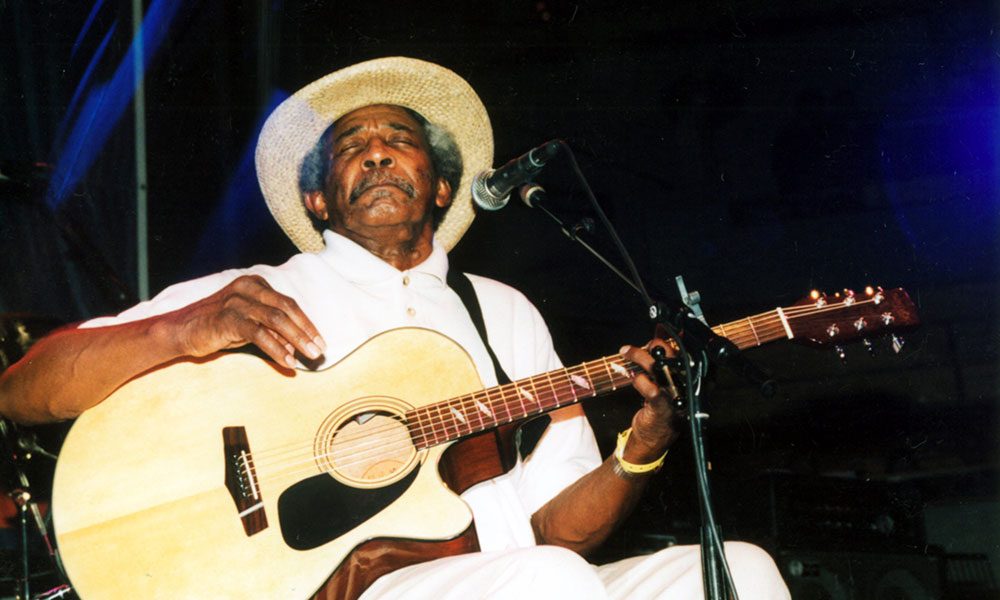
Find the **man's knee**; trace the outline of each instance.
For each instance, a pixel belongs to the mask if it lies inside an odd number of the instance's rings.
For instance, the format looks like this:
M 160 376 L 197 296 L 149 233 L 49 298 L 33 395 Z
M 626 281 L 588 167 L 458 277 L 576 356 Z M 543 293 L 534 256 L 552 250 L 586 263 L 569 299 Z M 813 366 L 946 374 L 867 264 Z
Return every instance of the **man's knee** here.
M 788 591 L 773 559 L 766 551 L 755 545 L 744 542 L 725 542 L 725 552 L 729 566 L 738 589 L 743 596 L 743 590 L 752 590 L 754 597 L 767 598 L 788 598 Z
M 531 580 L 531 586 L 534 591 L 557 594 L 553 597 L 571 597 L 585 599 L 607 598 L 606 593 L 594 567 L 578 554 L 562 547 L 544 545 L 515 551 L 518 556 L 517 567 L 520 577 Z
M 726 556 L 731 568 L 735 568 L 736 563 L 747 570 L 768 569 L 777 569 L 772 556 L 759 546 L 745 542 L 725 542 L 725 550 Z

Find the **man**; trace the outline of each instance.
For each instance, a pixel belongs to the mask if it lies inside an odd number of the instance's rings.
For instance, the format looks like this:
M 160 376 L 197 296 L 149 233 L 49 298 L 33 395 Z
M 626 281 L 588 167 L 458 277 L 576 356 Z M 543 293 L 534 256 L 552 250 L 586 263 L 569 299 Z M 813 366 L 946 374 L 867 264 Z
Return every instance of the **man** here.
M 466 82 L 445 68 L 412 59 L 388 58 L 366 62 L 328 75 L 296 93 L 276 110 L 263 129 L 257 151 L 258 176 L 272 214 L 302 252 L 281 266 L 229 271 L 168 288 L 158 296 L 115 317 L 99 319 L 39 342 L 26 358 L 0 378 L 0 411 L 17 421 L 36 422 L 73 417 L 96 404 L 134 376 L 168 361 L 253 344 L 283 368 L 321 368 L 334 364 L 371 336 L 396 327 L 423 326 L 449 336 L 469 352 L 486 387 L 499 379 L 487 343 L 507 376 L 515 380 L 560 367 L 547 330 L 535 308 L 514 289 L 484 278 L 470 277 L 485 322 L 486 340 L 481 337 L 464 303 L 447 284 L 447 251 L 457 242 L 473 218 L 469 180 L 492 163 L 492 136 L 485 108 Z M 697 548 L 677 548 L 595 569 L 580 557 L 599 545 L 631 510 L 675 435 L 668 404 L 651 377 L 640 374 L 632 384 L 645 400 L 615 456 L 601 463 L 590 427 L 578 405 L 553 411 L 551 424 L 531 455 L 503 475 L 470 488 L 461 495 L 471 507 L 482 552 L 444 558 L 398 570 L 375 581 L 362 598 L 501 597 L 700 597 L 700 564 Z M 788 594 L 769 556 L 750 545 L 728 545 L 730 563 L 742 598 L 785 598 Z M 624 347 L 623 356 L 649 370 L 653 359 L 642 348 Z

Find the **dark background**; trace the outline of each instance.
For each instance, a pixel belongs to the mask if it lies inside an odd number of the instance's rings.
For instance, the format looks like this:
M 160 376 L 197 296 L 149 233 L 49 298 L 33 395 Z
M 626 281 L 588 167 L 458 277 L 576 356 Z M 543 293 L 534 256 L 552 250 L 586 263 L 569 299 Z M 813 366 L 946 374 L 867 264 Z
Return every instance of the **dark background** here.
M 675 274 L 701 293 L 708 320 L 717 324 L 793 303 L 812 290 L 904 286 L 918 305 L 923 323 L 896 356 L 879 340 L 877 358 L 852 345 L 844 365 L 834 353 L 780 341 L 747 354 L 782 381 L 771 400 L 723 371 L 710 389 L 710 450 L 719 512 L 729 536 L 767 544 L 786 569 L 789 555 L 807 551 L 918 557 L 981 552 L 1000 565 L 1000 506 L 997 495 L 999 202 L 998 197 L 998 10 L 991 2 L 896 1 L 584 2 L 546 0 L 481 3 L 281 2 L 147 2 L 145 30 L 150 289 L 231 266 L 283 261 L 294 250 L 263 208 L 251 156 L 260 124 L 274 105 L 299 87 L 331 71 L 370 58 L 401 54 L 441 63 L 465 77 L 480 94 L 492 117 L 498 163 L 550 138 L 565 139 L 649 284 L 673 300 Z M 41 1 L 0 5 L 0 312 L 34 315 L 35 328 L 116 311 L 136 297 L 135 153 L 130 3 Z M 496 214 L 481 214 L 451 257 L 455 266 L 519 286 L 541 309 L 567 364 L 614 352 L 624 342 L 643 343 L 652 333 L 639 298 L 539 214 L 514 204 Z M 652 548 L 668 537 L 696 542 L 696 510 L 685 436 L 634 517 L 601 553 L 605 559 Z M 570 221 L 593 215 L 565 160 L 555 160 L 542 177 L 556 211 Z M 637 406 L 633 395 L 622 394 L 586 405 L 606 452 Z M 586 238 L 613 257 L 605 232 Z

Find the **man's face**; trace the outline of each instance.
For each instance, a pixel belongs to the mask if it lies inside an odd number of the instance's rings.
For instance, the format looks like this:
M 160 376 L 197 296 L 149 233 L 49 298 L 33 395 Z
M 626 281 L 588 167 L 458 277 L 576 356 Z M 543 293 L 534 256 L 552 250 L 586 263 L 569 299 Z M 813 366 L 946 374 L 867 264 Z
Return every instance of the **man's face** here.
M 375 105 L 358 109 L 343 116 L 335 124 L 330 143 L 331 165 L 322 193 L 307 198 L 307 206 L 318 217 L 328 223 L 331 229 L 352 239 L 401 241 L 406 235 L 417 234 L 430 227 L 433 206 L 447 206 L 451 198 L 450 185 L 434 172 L 423 127 L 399 106 Z

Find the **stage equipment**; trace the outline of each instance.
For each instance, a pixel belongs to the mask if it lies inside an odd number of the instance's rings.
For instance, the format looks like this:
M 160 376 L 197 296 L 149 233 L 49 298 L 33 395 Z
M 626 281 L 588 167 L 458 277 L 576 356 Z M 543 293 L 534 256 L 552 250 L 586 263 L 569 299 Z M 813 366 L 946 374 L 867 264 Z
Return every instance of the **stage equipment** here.
M 942 598 L 942 556 L 938 553 L 923 554 L 919 553 L 837 552 L 797 549 L 779 551 L 775 558 L 793 598 L 797 600 L 938 600 Z

